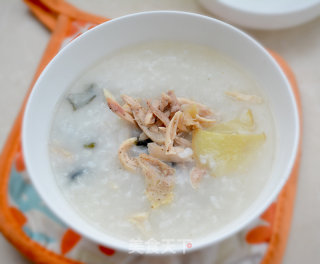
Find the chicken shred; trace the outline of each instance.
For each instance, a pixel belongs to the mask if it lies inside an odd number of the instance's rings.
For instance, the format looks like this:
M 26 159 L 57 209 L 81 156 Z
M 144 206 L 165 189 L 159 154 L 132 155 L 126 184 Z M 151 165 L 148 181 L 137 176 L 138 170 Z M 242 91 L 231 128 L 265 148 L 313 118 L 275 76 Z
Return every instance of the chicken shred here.
M 173 199 L 174 177 L 175 170 L 168 165 L 155 158 L 151 157 L 150 155 L 144 154 L 140 154 L 139 158 L 137 159 L 140 166 L 142 170 L 143 175 L 145 176 L 146 186 L 146 195 L 150 202 L 152 208 L 156 208 L 162 205 L 169 204 Z
M 206 174 L 206 170 L 196 167 L 195 167 L 191 170 L 190 175 L 190 179 L 191 185 L 194 189 L 198 188 L 198 186 L 204 175 Z
M 161 121 L 162 121 L 165 126 L 168 126 L 170 122 L 170 121 L 167 115 L 159 109 L 160 105 L 161 104 L 157 102 L 153 102 L 149 100 L 148 99 L 147 104 L 151 112 Z
M 149 215 L 147 212 L 143 212 L 141 213 L 137 213 L 131 216 L 130 219 L 131 219 L 135 222 L 137 223 L 141 223 L 148 219 Z
M 129 217 L 129 221 L 139 229 L 143 234 L 147 235 L 148 233 L 147 226 L 148 228 L 149 220 L 149 213 L 147 212 L 139 212 L 141 213 L 136 213 L 132 215 Z
M 177 130 L 180 118 L 183 112 L 179 111 L 175 113 L 168 126 L 166 130 L 165 139 L 165 149 L 167 154 L 175 154 L 175 151 L 173 147 L 173 144 L 177 134 Z
M 140 141 L 149 139 L 148 138 L 148 136 L 143 132 L 141 132 L 138 139 Z
M 185 148 L 189 147 L 189 149 L 192 145 L 190 141 L 182 137 L 178 136 L 175 139 L 175 141 L 177 145 Z
M 171 112 L 174 113 L 178 112 L 180 109 L 180 103 L 177 98 L 175 94 L 171 89 L 169 92 L 168 90 L 168 95 L 170 99 L 171 108 Z
M 131 109 L 129 105 L 125 103 L 122 107 L 125 111 L 131 115 Z
M 213 113 L 211 109 L 205 105 L 202 104 L 192 100 L 185 98 L 178 98 L 178 102 L 179 101 L 181 105 L 195 105 L 199 110 L 199 114 L 204 117 L 212 117 L 213 115 Z
M 104 89 L 104 93 L 108 106 L 112 112 L 113 112 L 121 118 L 133 124 L 135 124 L 135 122 L 132 115 L 127 112 L 114 98 L 106 89 Z
M 146 110 L 142 107 L 138 101 L 126 95 L 121 96 L 125 102 L 131 107 L 135 122 L 137 123 L 140 128 L 151 140 L 160 144 L 164 143 L 165 139 L 164 134 L 160 131 L 156 125 L 152 125 L 151 127 L 147 127 L 144 123 L 146 114 Z
M 58 144 L 56 143 L 52 144 L 50 144 L 50 150 L 55 153 L 58 154 L 60 155 L 58 156 L 62 156 L 65 159 L 72 160 L 74 159 L 74 155 L 69 151 L 64 148 Z
M 170 100 L 170 96 L 168 94 L 164 93 L 162 93 L 160 102 L 159 109 L 164 112 L 167 107 L 168 107 Z M 170 111 L 169 112 L 170 114 Z
M 200 126 L 199 122 L 188 113 L 183 113 L 183 116 L 182 116 L 178 125 L 178 127 L 181 131 L 186 132 L 191 132 L 192 130 L 200 128 Z
M 184 157 L 179 155 L 179 153 L 183 153 L 185 149 L 186 148 L 178 147 L 173 147 L 174 149 L 174 154 L 167 154 L 164 146 L 161 146 L 155 143 L 149 143 L 148 146 L 148 151 L 151 156 L 165 162 L 173 162 L 177 163 L 188 162 L 192 161 L 192 154 Z
M 145 117 L 144 122 L 146 126 L 147 126 L 151 125 L 155 123 L 155 117 L 152 111 L 150 110 L 146 113 Z
M 129 149 L 136 144 L 137 140 L 137 139 L 135 136 L 124 141 L 121 145 L 118 151 L 118 155 L 120 162 L 123 166 L 125 168 L 130 171 L 136 171 L 137 167 L 138 169 L 138 164 L 136 158 L 131 158 L 128 153 Z
M 196 114 L 196 119 L 199 124 L 204 127 L 209 127 L 213 125 L 215 122 L 216 124 L 216 119 L 212 119 L 203 117 L 198 114 Z
M 254 95 L 244 94 L 244 93 L 228 91 L 227 93 L 225 94 L 239 101 L 243 101 L 252 103 L 256 103 L 259 104 L 263 102 L 262 98 L 258 96 Z

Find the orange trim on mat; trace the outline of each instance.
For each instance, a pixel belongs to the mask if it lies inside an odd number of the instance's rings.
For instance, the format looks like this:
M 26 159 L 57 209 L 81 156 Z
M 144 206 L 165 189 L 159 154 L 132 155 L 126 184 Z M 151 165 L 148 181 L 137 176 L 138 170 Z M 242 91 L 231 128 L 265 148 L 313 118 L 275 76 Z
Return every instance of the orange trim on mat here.
M 56 22 L 58 14 L 53 13 L 52 11 L 45 6 L 35 2 L 36 1 L 28 0 L 23 0 L 30 10 L 40 21 L 43 24 L 51 31 L 53 31 L 54 30 L 56 26 Z
M 37 263 L 76 264 L 81 264 L 80 262 L 74 261 L 52 252 L 33 241 L 25 234 L 21 228 L 23 219 L 18 212 L 12 213 L 13 209 L 9 206 L 7 194 L 10 172 L 13 160 L 20 147 L 21 126 L 25 105 L 29 94 L 36 80 L 44 68 L 59 50 L 62 42 L 69 28 L 71 20 L 87 21 L 96 24 L 106 21 L 108 19 L 86 13 L 61 0 L 24 0 L 38 19 L 43 23 L 51 30 L 53 30 L 53 34 L 38 68 L 29 90 L 2 152 L 0 158 L 0 230 L 9 241 L 28 258 Z M 275 215 L 274 226 L 273 232 L 267 252 L 261 264 L 276 264 L 280 263 L 284 253 L 289 231 L 295 194 L 301 150 L 300 149 L 290 178 L 278 198 Z M 270 52 L 276 59 L 290 80 L 293 89 L 299 106 L 300 116 L 301 118 L 301 104 L 297 86 L 293 74 L 288 66 L 279 55 Z M 109 250 L 107 253 L 112 254 Z
M 21 227 L 27 222 L 27 218 L 25 216 L 20 210 L 15 207 L 10 207 L 10 210 L 12 215 L 15 219 L 18 225 Z
M 275 218 L 276 206 L 276 202 L 273 202 L 265 212 L 261 215 L 261 219 L 262 219 L 271 224 L 272 226 L 273 222 L 274 218 Z
M 64 234 L 62 238 L 61 244 L 61 248 L 60 248 L 62 256 L 63 255 L 64 255 L 74 248 L 75 245 L 81 240 L 81 236 L 72 230 L 70 229 L 68 229 Z
M 248 232 L 246 239 L 247 243 L 252 244 L 266 243 L 270 242 L 270 241 L 272 234 L 272 230 L 270 226 L 264 226 L 260 225 L 262 226 L 258 226 Z
M 70 4 L 66 2 L 63 0 L 23 0 L 28 4 L 26 5 L 38 6 L 45 10 L 47 10 L 54 14 L 58 15 L 59 14 L 63 14 L 68 17 L 72 19 L 83 21 L 85 21 L 96 24 L 99 24 L 109 20 L 107 18 L 91 14 L 78 9 Z
M 61 43 L 69 26 L 70 19 L 64 15 L 60 15 L 58 18 L 56 28 L 52 36 L 40 63 L 34 79 L 25 99 L 20 111 L 7 140 L 0 157 L 0 229 L 4 236 L 24 255 L 29 259 L 37 263 L 76 264 L 82 264 L 79 262 L 67 259 L 46 249 L 29 238 L 21 228 L 21 218 L 18 222 L 8 204 L 8 183 L 10 174 L 11 166 L 17 150 L 20 148 L 20 143 L 21 129 L 23 114 L 27 98 L 32 88 L 35 81 L 48 62 L 51 60 L 58 51 Z
M 300 164 L 301 154 L 302 128 L 302 111 L 301 98 L 299 92 L 297 83 L 294 75 L 292 71 L 288 65 L 279 55 L 274 52 L 269 51 L 279 64 L 288 78 L 295 96 L 296 101 L 298 106 L 300 121 L 300 138 L 299 147 L 295 163 L 291 173 L 290 177 L 285 186 L 278 197 L 275 218 L 273 225 L 273 231 L 269 246 L 266 254 L 261 264 L 281 264 L 285 251 L 287 242 L 289 235 L 294 205 L 295 196 Z
M 276 206 L 276 202 L 273 202 L 269 207 L 260 217 L 262 219 L 266 222 L 266 224 L 257 226 L 252 229 L 247 233 L 246 238 L 247 243 L 252 244 L 256 244 L 270 242 L 272 234 L 274 224 L 273 223 L 275 218 Z
M 25 171 L 26 167 L 25 169 L 25 165 L 22 151 L 18 151 L 16 156 L 15 163 L 16 170 L 19 172 Z

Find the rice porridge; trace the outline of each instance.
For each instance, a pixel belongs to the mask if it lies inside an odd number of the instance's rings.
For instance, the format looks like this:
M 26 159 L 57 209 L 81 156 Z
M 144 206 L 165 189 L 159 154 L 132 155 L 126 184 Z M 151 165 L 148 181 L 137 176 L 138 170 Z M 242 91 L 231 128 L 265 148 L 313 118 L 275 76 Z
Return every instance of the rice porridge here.
M 49 139 L 49 152 L 53 173 L 64 197 L 84 219 L 103 232 L 120 239 L 128 240 L 133 238 L 146 239 L 199 239 L 231 222 L 252 204 L 262 189 L 271 171 L 273 162 L 275 130 L 272 115 L 265 97 L 255 81 L 247 73 L 228 58 L 207 47 L 173 42 L 157 42 L 125 48 L 105 58 L 78 78 L 58 102 Z

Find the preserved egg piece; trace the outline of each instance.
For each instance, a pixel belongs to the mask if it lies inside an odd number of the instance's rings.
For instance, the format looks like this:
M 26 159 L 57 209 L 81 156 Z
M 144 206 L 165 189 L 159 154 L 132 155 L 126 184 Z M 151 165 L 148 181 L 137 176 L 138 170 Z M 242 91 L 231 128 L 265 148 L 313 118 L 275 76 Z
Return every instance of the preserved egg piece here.
M 90 84 L 90 85 L 84 92 L 78 93 L 69 94 L 66 98 L 71 105 L 74 111 L 75 111 L 87 105 L 97 96 L 96 85 L 94 84 Z

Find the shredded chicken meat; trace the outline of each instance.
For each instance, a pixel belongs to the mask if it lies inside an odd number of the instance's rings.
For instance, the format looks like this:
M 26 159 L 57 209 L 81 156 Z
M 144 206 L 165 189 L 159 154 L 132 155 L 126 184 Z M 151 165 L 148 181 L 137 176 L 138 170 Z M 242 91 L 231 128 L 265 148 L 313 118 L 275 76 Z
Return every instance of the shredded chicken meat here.
M 104 93 L 108 105 L 111 110 L 122 119 L 136 125 L 141 131 L 140 136 L 127 139 L 121 145 L 118 152 L 119 161 L 125 169 L 135 172 L 140 172 L 144 175 L 146 184 L 146 195 L 150 202 L 152 208 L 156 208 L 162 205 L 169 204 L 173 198 L 173 190 L 175 182 L 173 164 L 193 164 L 193 152 L 191 148 L 191 135 L 194 130 L 212 126 L 216 121 L 215 115 L 211 109 L 200 103 L 184 98 L 178 98 L 172 90 L 166 93 L 162 93 L 160 98 L 151 99 L 144 101 L 133 98 L 127 95 L 120 96 L 124 102 L 122 107 L 111 94 L 106 89 Z M 205 172 L 202 169 L 195 167 L 190 171 L 190 181 L 193 188 L 197 187 Z M 148 154 L 142 154 L 136 158 L 129 155 L 130 149 L 134 145 L 147 147 Z
M 132 115 L 128 113 L 128 108 L 123 108 L 110 94 L 107 90 L 104 90 L 104 92 L 106 99 L 108 105 L 111 111 L 113 112 L 121 118 L 133 124 L 135 123 L 135 122 Z
M 203 177 L 206 173 L 206 171 L 207 170 L 203 169 L 197 167 L 195 167 L 191 170 L 190 175 L 190 180 L 192 187 L 196 189 L 198 186 Z
M 164 146 L 161 146 L 156 143 L 149 143 L 148 146 L 148 151 L 151 156 L 156 158 L 162 161 L 179 163 L 188 162 L 192 161 L 192 153 L 189 155 L 183 155 L 180 153 L 184 153 L 185 149 L 186 148 L 178 147 L 173 147 L 174 149 L 174 153 L 170 154 L 167 153 Z
M 137 160 L 141 168 L 142 172 L 145 177 L 146 185 L 146 194 L 151 204 L 151 208 L 156 208 L 162 205 L 170 203 L 173 199 L 174 177 L 175 170 L 165 163 L 149 155 L 145 154 L 141 154 Z
M 179 120 L 182 114 L 183 113 L 179 111 L 175 113 L 168 126 L 166 130 L 165 141 L 165 149 L 167 154 L 175 154 L 174 148 L 173 146 L 175 138 L 176 138 Z
M 261 97 L 255 95 L 245 94 L 244 93 L 228 91 L 226 94 L 227 95 L 239 101 L 243 101 L 253 103 L 262 103 L 262 101 L 263 101 Z
M 122 143 L 118 151 L 118 155 L 120 162 L 123 166 L 125 168 L 130 171 L 134 171 L 137 169 L 138 165 L 136 159 L 137 158 L 134 158 L 130 157 L 128 152 L 130 148 L 136 144 L 137 138 L 133 137 L 126 140 Z

